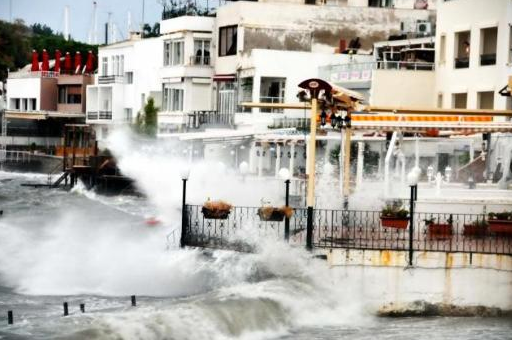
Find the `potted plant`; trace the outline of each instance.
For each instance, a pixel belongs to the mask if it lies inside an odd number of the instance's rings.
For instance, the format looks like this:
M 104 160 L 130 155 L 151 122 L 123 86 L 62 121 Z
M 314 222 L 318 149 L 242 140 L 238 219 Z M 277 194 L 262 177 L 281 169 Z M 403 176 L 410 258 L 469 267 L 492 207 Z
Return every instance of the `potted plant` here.
M 491 213 L 492 212 L 488 214 L 489 231 L 496 233 L 512 235 L 512 212 Z
M 282 222 L 285 217 L 290 218 L 293 214 L 293 210 L 290 206 L 277 207 L 267 206 L 263 206 L 258 209 L 258 213 L 260 220 L 265 221 L 273 221 Z
M 403 206 L 402 201 L 398 200 L 394 201 L 385 205 L 385 206 L 381 211 L 381 223 L 383 227 L 388 227 L 400 229 L 406 229 L 408 225 L 409 219 L 409 212 L 401 206 Z
M 463 233 L 464 236 L 479 237 L 484 237 L 487 233 L 487 232 L 489 225 L 485 220 L 476 220 L 469 224 L 465 224 L 464 226 Z
M 231 204 L 225 202 L 220 200 L 216 201 L 212 201 L 208 199 L 208 201 L 203 204 L 202 211 L 204 218 L 209 219 L 227 219 L 230 213 L 232 207 Z
M 429 219 L 424 220 L 426 225 L 428 229 L 428 233 L 429 237 L 434 238 L 450 238 L 453 233 L 453 218 L 451 214 L 445 223 L 441 223 L 440 220 L 436 223 L 437 219 L 432 217 Z

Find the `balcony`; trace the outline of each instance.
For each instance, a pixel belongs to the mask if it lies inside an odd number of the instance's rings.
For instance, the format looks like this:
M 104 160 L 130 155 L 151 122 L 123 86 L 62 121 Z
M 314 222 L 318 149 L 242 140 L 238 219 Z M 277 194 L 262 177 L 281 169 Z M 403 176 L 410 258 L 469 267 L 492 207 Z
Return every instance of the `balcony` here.
M 284 98 L 282 97 L 277 97 L 261 96 L 260 98 L 260 102 L 263 103 L 273 103 L 271 104 L 280 103 L 284 103 Z M 260 112 L 273 113 L 283 113 L 283 109 L 262 108 L 261 107 Z
M 454 62 L 455 69 L 469 68 L 469 58 L 467 57 L 464 57 L 460 58 L 455 58 L 455 64 Z
M 112 120 L 112 111 L 88 111 L 87 114 L 87 120 Z
M 194 111 L 188 114 L 186 124 L 187 129 L 198 129 L 206 127 L 214 127 L 229 126 L 233 126 L 234 122 L 234 115 L 231 113 L 219 113 L 218 111 L 204 110 L 202 111 Z
M 482 66 L 495 65 L 496 63 L 496 54 L 494 53 L 492 54 L 484 54 L 480 55 L 480 65 Z
M 210 56 L 193 56 L 191 57 L 190 58 L 190 65 L 203 66 L 209 66 L 210 64 Z
M 101 84 L 124 83 L 124 77 L 120 75 L 109 75 L 105 76 L 99 76 L 98 79 L 98 83 Z

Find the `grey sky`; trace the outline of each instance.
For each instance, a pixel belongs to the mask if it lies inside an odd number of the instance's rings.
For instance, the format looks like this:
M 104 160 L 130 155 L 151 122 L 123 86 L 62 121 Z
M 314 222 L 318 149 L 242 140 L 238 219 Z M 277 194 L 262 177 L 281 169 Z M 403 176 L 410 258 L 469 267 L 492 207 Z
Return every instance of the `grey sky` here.
M 10 3 L 12 3 L 12 18 L 22 18 L 27 24 L 40 23 L 46 24 L 56 31 L 63 32 L 64 28 L 64 7 L 68 4 L 70 13 L 70 33 L 73 39 L 87 42 L 89 31 L 92 25 L 92 18 L 93 0 L 0 0 L 0 19 L 8 21 L 10 16 Z M 98 8 L 98 43 L 104 43 L 104 25 L 108 18 L 108 12 L 112 12 L 112 20 L 118 28 L 118 39 L 126 38 L 127 34 L 127 23 L 128 11 L 131 11 L 132 17 L 132 27 L 139 27 L 142 20 L 142 6 L 143 0 L 97 0 Z M 152 24 L 160 20 L 161 16 L 162 7 L 157 0 L 145 0 L 145 22 Z M 217 1 L 213 0 L 210 3 L 210 8 L 213 4 L 217 5 Z

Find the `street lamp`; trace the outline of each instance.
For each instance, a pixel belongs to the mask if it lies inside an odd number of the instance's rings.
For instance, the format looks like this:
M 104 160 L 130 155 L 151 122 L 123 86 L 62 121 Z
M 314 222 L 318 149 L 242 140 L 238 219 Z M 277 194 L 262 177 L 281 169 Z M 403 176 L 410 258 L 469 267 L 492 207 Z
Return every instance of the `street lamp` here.
M 409 266 L 413 266 L 413 246 L 414 224 L 414 214 L 415 202 L 417 199 L 417 190 L 419 179 L 420 173 L 421 175 L 421 171 L 417 166 L 411 170 L 407 176 L 407 181 L 410 188 L 410 207 L 409 214 L 410 212 L 409 221 Z
M 278 174 L 281 179 L 285 181 L 285 206 L 288 207 L 289 205 L 289 195 L 290 177 L 290 173 L 288 169 L 286 168 L 281 168 Z M 286 215 L 285 218 L 285 241 L 289 241 L 290 226 L 290 222 L 288 217 Z
M 241 174 L 244 181 L 245 181 L 245 177 L 249 170 L 249 166 L 247 162 L 243 161 L 244 162 L 241 162 L 239 166 L 239 170 Z
M 181 173 L 180 173 L 183 185 L 182 190 L 182 227 L 180 241 L 180 246 L 181 248 L 185 247 L 186 243 L 187 233 L 187 224 L 186 201 L 186 184 L 190 174 L 190 170 L 187 166 L 181 170 Z

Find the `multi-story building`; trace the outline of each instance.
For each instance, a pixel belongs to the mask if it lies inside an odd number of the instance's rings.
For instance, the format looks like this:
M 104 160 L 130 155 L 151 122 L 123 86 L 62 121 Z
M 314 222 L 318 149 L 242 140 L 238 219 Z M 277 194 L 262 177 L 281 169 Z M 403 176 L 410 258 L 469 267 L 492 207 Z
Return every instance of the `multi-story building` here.
M 438 6 L 436 44 L 436 68 L 435 103 L 438 107 L 447 108 L 494 109 L 512 109 L 512 101 L 510 97 L 500 96 L 498 92 L 507 84 L 508 76 L 512 74 L 512 2 L 507 0 L 482 1 L 478 0 L 455 0 L 447 1 L 439 0 Z
M 31 71 L 31 64 L 18 71 L 9 73 L 7 81 L 8 88 L 5 115 L 7 122 L 6 132 L 2 137 L 2 144 L 23 148 L 30 145 L 47 149 L 60 145 L 64 125 L 68 123 L 83 123 L 85 119 L 85 104 L 86 86 L 93 82 L 92 70 L 86 70 L 85 65 L 77 65 L 78 71 L 62 70 L 54 71 L 52 66 L 56 63 L 52 60 L 50 64 L 52 67 L 45 70 Z

